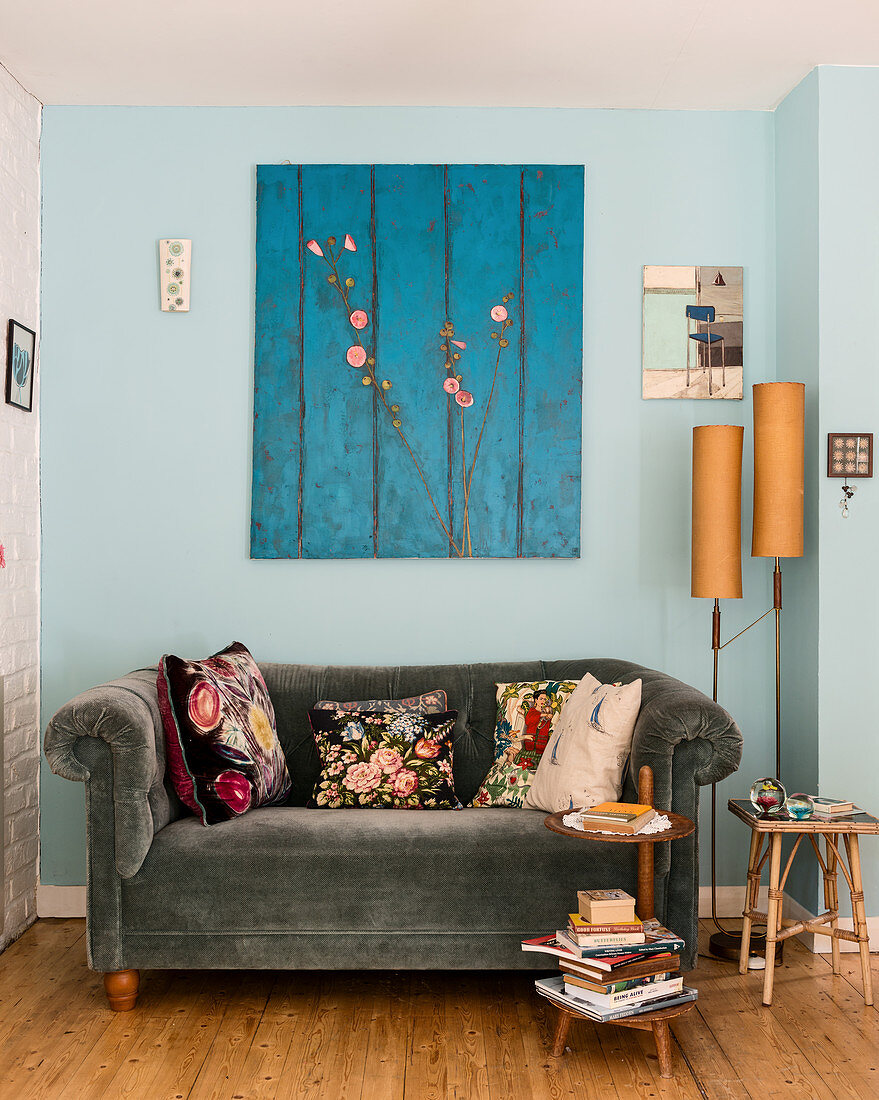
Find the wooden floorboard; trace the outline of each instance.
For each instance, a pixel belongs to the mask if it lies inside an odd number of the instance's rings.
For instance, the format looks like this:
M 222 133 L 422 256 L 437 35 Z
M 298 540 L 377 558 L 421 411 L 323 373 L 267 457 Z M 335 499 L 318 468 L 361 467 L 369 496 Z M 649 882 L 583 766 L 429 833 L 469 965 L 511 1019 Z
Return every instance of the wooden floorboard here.
M 739 975 L 735 966 L 707 956 L 708 922 L 700 931 L 702 955 L 687 981 L 700 991 L 696 1010 L 674 1022 L 674 1080 L 662 1080 L 650 1034 L 575 1020 L 563 1058 L 549 1056 L 556 1011 L 533 992 L 532 975 L 520 972 L 151 972 L 143 975 L 139 1006 L 130 1013 L 113 1013 L 106 1005 L 100 976 L 86 969 L 84 921 L 42 919 L 0 956 L 0 1096 L 24 1100 L 88 1100 L 147 1097 L 151 1100 L 548 1100 L 600 1097 L 605 1100 L 751 1100 L 767 1096 L 817 1100 L 879 1100 L 879 1011 L 863 1004 L 859 956 L 843 954 L 840 975 L 833 975 L 829 956 L 810 954 L 798 941 L 789 941 L 776 975 L 773 1006 L 762 1006 L 762 972 Z M 879 955 L 872 955 L 874 982 L 879 990 Z

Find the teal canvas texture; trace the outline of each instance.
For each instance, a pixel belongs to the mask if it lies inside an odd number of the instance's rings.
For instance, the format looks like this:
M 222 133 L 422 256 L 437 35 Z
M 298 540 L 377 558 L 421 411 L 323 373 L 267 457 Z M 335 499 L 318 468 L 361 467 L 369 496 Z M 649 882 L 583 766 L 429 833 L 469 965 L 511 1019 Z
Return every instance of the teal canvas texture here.
M 580 518 L 584 175 L 582 165 L 259 165 L 257 172 L 255 363 L 251 556 L 255 558 L 463 557 L 578 557 Z

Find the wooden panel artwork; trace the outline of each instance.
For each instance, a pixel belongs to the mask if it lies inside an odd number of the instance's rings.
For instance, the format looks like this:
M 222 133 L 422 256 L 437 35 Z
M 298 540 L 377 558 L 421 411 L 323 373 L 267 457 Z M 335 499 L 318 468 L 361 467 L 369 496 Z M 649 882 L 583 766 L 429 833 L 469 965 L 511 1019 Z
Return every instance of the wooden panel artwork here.
M 573 166 L 457 165 L 263 165 L 257 168 L 255 368 L 251 556 L 255 558 L 470 557 L 578 557 L 580 540 L 583 230 L 583 167 Z

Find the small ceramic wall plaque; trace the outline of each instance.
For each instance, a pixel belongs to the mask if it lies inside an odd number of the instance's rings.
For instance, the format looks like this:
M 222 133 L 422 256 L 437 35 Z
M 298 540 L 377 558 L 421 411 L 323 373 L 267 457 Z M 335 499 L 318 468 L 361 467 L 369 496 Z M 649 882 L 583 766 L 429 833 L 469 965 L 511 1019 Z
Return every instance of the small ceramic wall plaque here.
M 189 311 L 190 301 L 191 239 L 171 238 L 159 240 L 159 270 L 161 311 L 180 312 Z

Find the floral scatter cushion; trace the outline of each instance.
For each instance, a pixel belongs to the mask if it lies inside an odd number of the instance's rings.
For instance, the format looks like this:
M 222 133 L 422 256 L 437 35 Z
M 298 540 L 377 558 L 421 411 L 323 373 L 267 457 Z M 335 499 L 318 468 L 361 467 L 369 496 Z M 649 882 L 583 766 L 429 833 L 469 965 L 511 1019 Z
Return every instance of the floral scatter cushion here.
M 425 713 L 362 713 L 339 708 L 333 711 L 313 709 L 308 714 L 323 767 L 308 806 L 333 808 L 460 809 L 461 805 L 454 791 L 452 771 L 452 735 L 457 712 Z
M 403 713 L 407 712 L 440 713 L 448 710 L 447 693 L 441 688 L 416 696 L 393 700 L 358 700 L 347 702 L 338 702 L 326 700 L 317 701 L 313 709 L 330 710 L 340 710 L 362 712 Z
M 525 808 L 543 809 L 549 812 L 594 806 L 602 802 L 619 800 L 641 702 L 642 682 L 639 678 L 629 684 L 616 683 L 605 685 L 587 673 L 567 702 L 531 784 L 525 802 Z
M 291 785 L 282 748 L 276 734 L 274 709 L 263 677 L 247 648 L 237 641 L 206 660 L 192 661 L 168 654 L 159 663 L 157 685 L 172 783 L 179 797 L 207 826 L 230 819 L 256 807 L 282 802 L 289 793 Z
M 579 682 L 542 680 L 534 682 L 501 683 L 497 685 L 497 723 L 495 735 L 495 760 L 473 800 L 473 807 L 488 807 L 495 806 L 522 807 L 542 755 L 549 741 L 563 706 Z

